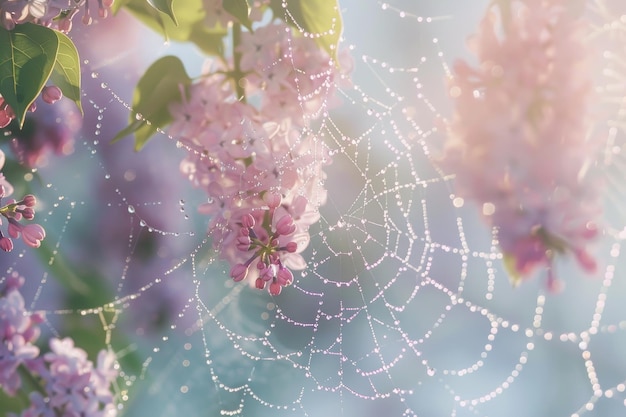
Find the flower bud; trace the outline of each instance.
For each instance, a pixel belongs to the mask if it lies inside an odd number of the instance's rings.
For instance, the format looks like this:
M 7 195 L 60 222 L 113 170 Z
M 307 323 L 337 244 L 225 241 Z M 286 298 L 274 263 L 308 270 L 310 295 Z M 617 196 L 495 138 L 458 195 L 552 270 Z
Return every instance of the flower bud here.
M 41 95 L 43 101 L 49 104 L 53 104 L 62 98 L 63 94 L 59 87 L 53 85 L 51 86 L 47 86 L 43 88 Z
M 276 232 L 281 235 L 289 235 L 295 232 L 296 228 L 291 215 L 286 214 L 277 221 L 276 226 Z
M 0 249 L 1 249 L 6 252 L 8 252 L 12 251 L 13 247 L 13 243 L 12 240 L 6 237 L 1 237 L 0 240 Z
M 282 286 L 277 282 L 272 282 L 269 287 L 269 293 L 274 296 L 276 296 L 280 294 L 282 289 Z
M 230 274 L 234 281 L 238 282 L 241 281 L 246 278 L 246 277 L 248 273 L 248 266 L 245 265 L 240 263 L 241 264 L 237 264 L 231 269 Z

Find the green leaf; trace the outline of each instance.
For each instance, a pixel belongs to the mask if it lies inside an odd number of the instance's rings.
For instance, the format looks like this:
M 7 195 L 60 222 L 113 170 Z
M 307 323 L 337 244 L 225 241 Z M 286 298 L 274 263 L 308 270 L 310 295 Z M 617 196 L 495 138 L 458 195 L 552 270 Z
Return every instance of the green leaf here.
M 223 0 L 223 9 L 234 17 L 244 26 L 252 32 L 252 25 L 249 16 L 250 8 L 248 4 L 247 0 Z
M 170 123 L 172 119 L 168 108 L 171 103 L 181 101 L 180 85 L 187 86 L 191 85 L 191 80 L 187 74 L 182 63 L 176 56 L 165 56 L 151 65 L 140 80 L 134 92 L 132 106 L 132 111 L 129 118 L 129 125 L 113 138 L 114 142 L 132 133 L 135 133 L 135 150 L 139 150 L 146 144 L 148 140 L 156 131 Z
M 152 7 L 161 12 L 169 16 L 174 24 L 178 26 L 178 22 L 173 10 L 173 0 L 151 0 L 150 3 Z
M 111 7 L 111 11 L 114 13 L 112 14 L 117 14 L 121 8 L 130 2 L 130 0 L 115 0 L 112 6 Z
M 509 253 L 503 253 L 503 261 L 504 267 L 508 274 L 510 283 L 514 288 L 518 287 L 522 280 L 522 276 L 518 271 L 516 266 L 517 264 L 517 259 L 513 254 Z
M 90 300 L 99 295 L 98 291 L 94 291 L 75 271 L 65 258 L 56 250 L 51 242 L 51 238 L 48 237 L 42 241 L 40 246 L 36 252 L 40 258 L 43 265 L 46 265 L 47 270 L 51 273 L 58 279 L 60 284 L 68 290 L 79 295 L 81 298 Z
M 75 102 L 82 115 L 83 111 L 81 101 L 81 87 L 80 62 L 78 52 L 75 46 L 69 37 L 60 32 L 55 31 L 59 41 L 59 47 L 55 63 L 51 77 L 52 82 L 60 88 L 64 95 Z
M 339 10 L 339 5 L 337 0 L 290 0 L 287 3 L 287 9 L 288 13 L 283 9 L 281 0 L 271 0 L 271 7 L 275 15 L 282 18 L 290 25 L 304 28 L 305 31 L 309 33 L 323 36 L 315 37 L 317 43 L 326 50 L 333 59 L 337 62 L 337 51 L 338 45 L 343 29 L 342 18 Z
M 23 124 L 26 112 L 40 93 L 51 74 L 56 61 L 59 47 L 59 39 L 54 30 L 30 23 L 18 25 L 10 32 L 0 26 L 0 93 L 16 114 L 20 128 Z
M 186 42 L 192 42 L 204 52 L 208 54 L 223 56 L 223 38 L 227 33 L 226 29 L 218 27 L 214 28 L 207 27 L 205 23 L 206 13 L 201 0 L 185 0 L 183 5 L 178 2 L 172 3 L 173 13 L 176 17 L 178 25 L 169 19 L 163 19 L 161 13 L 151 6 L 144 0 L 125 0 L 124 5 L 129 12 L 153 30 L 160 34 L 167 40 Z

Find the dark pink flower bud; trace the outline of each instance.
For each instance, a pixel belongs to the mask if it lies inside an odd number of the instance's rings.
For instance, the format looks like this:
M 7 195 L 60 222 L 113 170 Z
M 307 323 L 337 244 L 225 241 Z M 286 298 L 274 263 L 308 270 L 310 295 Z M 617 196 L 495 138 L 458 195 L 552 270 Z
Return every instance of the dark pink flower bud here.
M 0 240 L 0 249 L 1 249 L 6 252 L 8 252 L 12 251 L 13 247 L 13 243 L 12 240 L 6 237 L 1 237 Z
M 21 213 L 25 219 L 32 220 L 34 217 L 35 212 L 34 211 L 31 207 L 27 207 L 22 210 L 21 209 Z
M 282 289 L 282 286 L 277 282 L 272 282 L 269 287 L 269 293 L 274 296 L 276 296 L 280 294 Z
M 293 253 L 296 252 L 297 248 L 297 243 L 293 241 L 291 241 L 285 246 L 285 251 L 286 249 L 289 253 Z
M 6 110 L 0 108 L 0 128 L 4 128 L 4 127 L 8 126 L 13 119 L 7 112 Z
M 82 18 L 82 23 L 85 25 L 91 25 L 93 21 L 92 17 L 88 14 L 84 14 Z
M 293 275 L 291 271 L 287 268 L 282 267 L 284 268 L 279 269 L 277 276 L 277 282 L 284 286 L 290 285 L 293 281 Z
M 71 31 L 73 23 L 71 19 L 69 18 L 65 18 L 58 21 L 58 30 L 64 33 L 68 33 Z
M 234 281 L 238 282 L 241 281 L 246 278 L 246 277 L 248 273 L 248 266 L 240 263 L 241 264 L 237 264 L 231 269 L 230 274 Z
M 255 286 L 257 289 L 261 289 L 261 290 L 265 288 L 265 281 L 262 279 L 261 278 L 257 278 L 255 282 Z
M 41 95 L 43 101 L 49 104 L 53 104 L 62 98 L 63 95 L 61 89 L 58 87 L 53 85 L 51 86 L 47 86 L 43 88 Z
M 5 105 L 4 109 L 7 115 L 10 119 L 12 119 L 16 117 L 16 115 L 12 108 L 7 104 L 8 105 Z
M 22 200 L 21 204 L 25 205 L 27 207 L 34 207 L 36 204 L 36 198 L 34 195 L 28 194 Z

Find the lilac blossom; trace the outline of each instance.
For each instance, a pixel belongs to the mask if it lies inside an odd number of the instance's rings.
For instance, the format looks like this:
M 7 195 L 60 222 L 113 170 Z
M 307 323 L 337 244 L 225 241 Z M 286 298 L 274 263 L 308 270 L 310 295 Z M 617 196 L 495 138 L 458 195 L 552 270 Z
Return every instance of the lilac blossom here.
M 566 0 L 524 0 L 510 2 L 510 9 L 503 6 L 499 17 L 493 6 L 482 21 L 478 34 L 471 39 L 471 46 L 480 63 L 476 68 L 462 61 L 455 64 L 449 92 L 455 104 L 455 113 L 450 125 L 442 165 L 456 176 L 456 185 L 459 196 L 473 200 L 481 206 L 486 221 L 497 229 L 499 243 L 514 283 L 540 266 L 548 268 L 548 287 L 554 291 L 559 287 L 551 268 L 555 255 L 568 252 L 574 255 L 584 270 L 595 271 L 596 263 L 587 246 L 598 233 L 597 218 L 600 211 L 598 185 L 587 168 L 595 147 L 586 137 L 588 122 L 587 110 L 591 88 L 584 37 L 586 27 L 568 11 Z
M 81 129 L 82 123 L 81 115 L 70 100 L 60 100 L 52 105 L 46 104 L 46 99 L 43 95 L 50 93 L 50 100 L 58 96 L 51 86 L 51 90 L 44 89 L 42 100 L 39 110 L 27 116 L 23 128 L 13 130 L 7 135 L 11 140 L 11 147 L 19 162 L 29 168 L 39 168 L 46 164 L 50 153 L 60 156 L 70 155 L 74 150 L 75 138 Z
M 0 23 L 5 29 L 9 30 L 13 29 L 16 25 L 26 23 L 33 23 L 53 28 L 66 33 L 70 31 L 72 27 L 72 19 L 82 11 L 82 21 L 85 25 L 93 23 L 93 7 L 97 8 L 98 17 L 106 18 L 114 1 L 108 0 L 0 0 Z
M 7 395 L 14 396 L 23 389 L 21 375 L 29 373 L 31 380 L 41 384 L 40 390 L 29 393 L 30 406 L 21 413 L 21 417 L 34 417 L 49 416 L 114 417 L 117 413 L 111 387 L 117 377 L 115 356 L 112 352 L 103 350 L 99 353 L 96 366 L 88 359 L 85 351 L 74 346 L 73 340 L 69 338 L 62 339 L 52 338 L 50 342 L 50 352 L 40 355 L 40 350 L 34 343 L 40 334 L 38 324 L 44 321 L 43 314 L 26 310 L 24 299 L 19 290 L 24 282 L 24 278 L 14 271 L 4 281 L 4 288 L 0 295 L 0 387 Z
M 13 192 L 13 188 L 4 177 L 0 172 L 0 225 L 2 225 L 2 217 L 8 222 L 8 233 L 11 238 L 21 238 L 28 246 L 36 248 L 40 246 L 41 242 L 45 237 L 45 230 L 41 225 L 34 223 L 24 225 L 19 222 L 23 219 L 30 220 L 34 219 L 35 213 L 34 208 L 37 203 L 35 196 L 29 194 L 18 201 L 10 198 L 6 203 L 2 204 L 2 198 L 6 197 Z M 13 249 L 13 242 L 0 231 L 0 249 L 8 252 Z M 0 150 L 0 170 L 5 162 L 5 154 Z
M 319 219 L 319 207 L 326 202 L 323 167 L 331 163 L 329 148 L 309 131 L 308 125 L 326 109 L 339 79 L 346 77 L 329 55 L 312 40 L 297 35 L 283 22 L 273 22 L 252 32 L 243 33 L 236 52 L 240 55 L 240 70 L 247 74 L 238 84 L 243 87 L 246 101 L 237 96 L 234 85 L 227 77 L 228 65 L 211 62 L 204 68 L 207 74 L 183 93 L 183 102 L 172 105 L 170 109 L 174 119 L 169 131 L 190 151 L 181 164 L 181 170 L 195 186 L 202 188 L 208 193 L 208 202 L 200 207 L 201 212 L 210 216 L 209 233 L 220 256 L 230 264 L 230 275 L 236 281 L 246 280 L 259 289 L 267 288 L 272 295 L 279 295 L 282 287 L 293 283 L 292 270 L 302 270 L 307 266 L 301 254 L 310 241 L 308 228 Z
M 43 321 L 43 315 L 39 313 L 28 312 L 25 307 L 25 302 L 19 290 L 24 285 L 24 278 L 13 272 L 6 279 L 4 288 L 0 294 L 0 386 L 8 395 L 15 395 L 21 386 L 21 379 L 17 368 L 39 356 L 39 348 L 32 343 L 37 339 L 40 333 L 37 325 Z

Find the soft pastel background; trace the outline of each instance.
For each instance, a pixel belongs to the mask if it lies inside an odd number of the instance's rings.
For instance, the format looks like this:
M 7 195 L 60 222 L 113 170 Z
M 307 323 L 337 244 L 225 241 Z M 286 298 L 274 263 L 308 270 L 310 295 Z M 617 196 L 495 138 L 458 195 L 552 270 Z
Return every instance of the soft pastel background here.
M 206 198 L 201 190 L 194 190 L 177 170 L 184 153 L 172 138 L 159 134 L 143 151 L 135 154 L 131 138 L 114 144 L 108 142 L 127 122 L 133 87 L 145 69 L 160 56 L 174 53 L 183 59 L 190 75 L 199 75 L 204 57 L 191 47 L 166 42 L 124 14 L 72 33 L 84 61 L 85 118 L 72 155 L 52 158 L 32 182 L 44 206 L 38 214 L 48 232 L 47 249 L 39 263 L 34 250 L 19 250 L 2 264 L 18 269 L 28 280 L 25 297 L 31 308 L 48 311 L 47 334 L 72 335 L 92 353 L 109 344 L 116 350 L 123 372 L 118 391 L 127 416 L 513 416 L 617 416 L 626 414 L 625 264 L 620 250 L 624 234 L 623 131 L 607 142 L 609 124 L 624 119 L 623 109 L 598 96 L 596 134 L 604 145 L 593 167 L 607 180 L 605 232 L 593 249 L 601 264 L 597 276 L 587 276 L 567 259 L 558 261 L 557 272 L 567 285 L 562 294 L 545 294 L 543 273 L 512 289 L 487 229 L 470 201 L 458 208 L 452 204 L 453 182 L 433 164 L 444 138 L 435 128 L 438 119 L 452 114 L 444 83 L 448 64 L 459 58 L 472 59 L 464 45 L 484 12 L 487 2 L 454 0 L 389 2 L 342 0 L 345 46 L 353 45 L 354 87 L 340 91 L 341 104 L 317 127 L 320 138 L 336 152 L 328 173 L 329 200 L 311 234 L 313 239 L 305 255 L 310 264 L 278 298 L 233 282 L 205 239 L 206 220 L 195 209 Z M 598 31 L 597 49 L 613 48 L 624 57 L 624 48 L 607 33 Z M 596 78 L 601 85 L 610 81 L 601 70 L 611 64 L 598 57 Z M 615 2 L 608 17 L 617 20 L 626 10 Z M 607 18 L 588 12 L 596 23 Z

